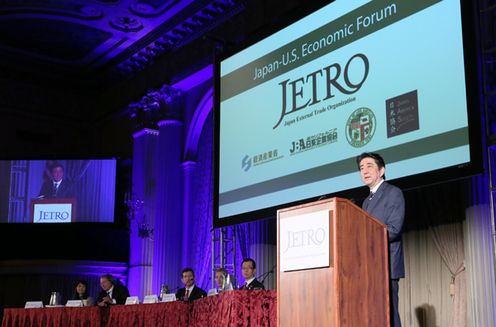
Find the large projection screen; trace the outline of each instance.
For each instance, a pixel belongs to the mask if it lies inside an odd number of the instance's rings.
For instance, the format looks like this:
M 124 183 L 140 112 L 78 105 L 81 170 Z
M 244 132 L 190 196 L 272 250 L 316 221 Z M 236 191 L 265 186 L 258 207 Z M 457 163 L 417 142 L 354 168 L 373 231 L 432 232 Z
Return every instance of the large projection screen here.
M 361 183 L 355 161 L 356 156 L 363 152 L 380 152 L 386 159 L 388 180 L 463 167 L 473 167 L 475 152 L 470 119 L 470 110 L 478 112 L 478 107 L 473 108 L 468 89 L 467 54 L 464 49 L 461 0 L 427 1 L 377 1 L 335 1 L 268 37 L 234 54 L 218 59 L 216 82 L 216 147 L 214 225 L 220 226 L 248 219 L 260 218 L 260 211 L 274 210 L 288 204 L 359 187 Z M 453 173 L 438 176 L 454 178 Z

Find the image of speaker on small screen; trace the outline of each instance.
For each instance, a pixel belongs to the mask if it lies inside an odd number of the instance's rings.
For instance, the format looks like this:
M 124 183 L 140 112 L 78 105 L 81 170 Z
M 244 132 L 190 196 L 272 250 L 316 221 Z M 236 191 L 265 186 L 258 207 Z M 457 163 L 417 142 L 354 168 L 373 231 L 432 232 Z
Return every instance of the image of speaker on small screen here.
M 93 160 L 18 160 L 0 161 L 0 175 L 5 182 L 0 185 L 0 222 L 15 223 L 59 223 L 82 222 L 114 222 L 116 171 L 116 159 L 95 159 Z

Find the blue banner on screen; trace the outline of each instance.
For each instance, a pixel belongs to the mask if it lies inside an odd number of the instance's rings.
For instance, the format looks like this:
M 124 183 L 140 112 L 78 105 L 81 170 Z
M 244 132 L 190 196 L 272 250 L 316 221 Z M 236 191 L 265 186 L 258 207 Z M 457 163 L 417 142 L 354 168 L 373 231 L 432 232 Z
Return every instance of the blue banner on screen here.
M 470 154 L 460 0 L 428 1 L 378 1 L 336 1 L 269 37 L 220 62 L 219 99 L 218 218 L 224 218 L 362 186 L 354 159 L 362 152 L 379 152 L 386 158 L 388 179 L 394 179 L 471 162 Z
M 114 222 L 114 213 L 116 178 L 116 159 L 99 159 L 94 160 L 0 160 L 0 175 L 2 179 L 0 186 L 0 222 L 9 223 L 60 223 L 83 222 Z

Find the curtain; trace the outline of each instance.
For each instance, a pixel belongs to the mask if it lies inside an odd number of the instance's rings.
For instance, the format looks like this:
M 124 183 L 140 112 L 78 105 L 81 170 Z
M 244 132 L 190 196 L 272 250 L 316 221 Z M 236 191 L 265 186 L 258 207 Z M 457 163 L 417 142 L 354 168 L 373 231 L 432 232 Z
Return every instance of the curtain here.
M 116 169 L 114 160 L 67 160 L 65 169 L 67 178 L 73 182 L 75 193 L 77 197 L 77 222 L 113 222 L 115 199 L 115 187 Z
M 429 228 L 430 236 L 431 236 L 443 262 L 449 270 L 451 274 L 450 295 L 452 298 L 452 313 L 449 319 L 449 326 L 458 327 L 466 326 L 467 319 L 466 315 L 467 311 L 467 306 L 466 299 L 467 295 L 466 288 L 466 277 L 464 261 L 465 257 L 463 243 L 462 228 L 462 224 L 449 224 L 447 225 L 433 226 Z
M 400 314 L 403 325 L 408 326 L 428 327 L 445 326 L 467 326 L 467 302 L 464 241 L 463 226 L 466 205 L 464 189 L 465 185 L 459 181 L 435 185 L 405 192 L 406 208 L 405 224 L 403 234 L 406 277 L 400 281 Z
M 211 206 L 213 202 L 212 167 L 212 113 L 210 113 L 204 124 L 199 144 L 198 159 L 196 169 L 194 186 L 195 194 L 192 198 L 197 200 L 192 202 L 194 216 L 193 221 L 195 236 L 191 237 L 192 241 L 193 257 L 191 261 L 194 265 L 196 285 L 209 290 L 213 276 L 211 267 L 212 261 L 212 210 Z M 276 229 L 275 220 L 271 219 L 236 225 L 236 277 L 235 284 L 241 280 L 241 263 L 243 258 L 252 257 L 257 263 L 257 275 L 266 278 L 266 287 L 275 289 L 275 273 L 274 266 L 276 262 L 276 251 L 275 247 Z
M 403 235 L 405 259 L 406 277 L 400 281 L 400 315 L 404 326 L 426 327 L 449 326 L 493 327 L 496 320 L 496 281 L 492 234 L 487 181 L 484 177 L 480 176 L 468 181 L 458 181 L 405 192 L 407 211 L 405 229 Z
M 5 160 L 0 160 L 0 179 L 2 182 L 0 185 L 0 223 L 6 223 L 9 221 L 8 216 L 9 212 L 10 194 L 10 187 L 11 171 L 10 169 L 11 165 L 11 161 Z
M 236 228 L 236 240 L 237 244 L 236 263 L 237 261 L 236 273 L 238 282 L 242 283 L 241 264 L 242 260 L 249 257 L 255 260 L 257 265 L 256 272 L 256 276 L 260 281 L 264 281 L 266 289 L 276 289 L 276 264 L 277 260 L 276 239 L 276 218 L 269 218 L 237 225 Z
M 496 320 L 496 280 L 494 251 L 492 235 L 491 216 L 489 202 L 489 189 L 487 176 L 478 176 L 471 179 L 468 187 L 469 193 L 470 203 L 466 211 L 466 221 L 464 227 L 467 274 L 468 294 L 468 325 L 472 327 L 493 327 Z

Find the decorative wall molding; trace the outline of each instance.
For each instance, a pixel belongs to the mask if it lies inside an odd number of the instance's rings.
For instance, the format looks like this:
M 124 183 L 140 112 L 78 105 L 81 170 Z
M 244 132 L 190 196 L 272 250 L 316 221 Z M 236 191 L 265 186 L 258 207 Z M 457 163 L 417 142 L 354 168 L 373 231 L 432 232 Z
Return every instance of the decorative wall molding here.
M 157 123 L 158 126 L 161 127 L 168 125 L 184 126 L 183 122 L 176 120 L 170 119 L 166 119 L 168 120 L 162 120 Z
M 139 16 L 144 17 L 155 17 L 161 15 L 179 2 L 179 0 L 167 0 L 163 1 L 157 5 L 156 2 L 153 2 L 141 0 L 136 0 L 129 7 L 130 11 Z
M 134 133 L 133 134 L 133 138 L 135 139 L 145 135 L 150 135 L 157 136 L 159 135 L 159 131 L 155 129 L 145 128 L 143 129 L 138 131 Z
M 195 161 L 187 160 L 189 161 L 184 161 L 181 166 L 182 166 L 183 170 L 191 170 L 197 167 L 197 162 Z
M 80 19 L 91 20 L 99 19 L 103 17 L 103 11 L 94 6 L 89 6 L 89 5 L 68 0 L 62 1 L 50 1 L 28 0 L 22 1 L 0 1 L 0 13 L 5 14 L 18 14 L 20 13 L 31 14 L 35 12 L 53 15 L 57 15 L 80 18 Z
M 172 19 L 156 29 L 153 34 L 152 41 L 138 49 L 133 53 L 124 54 L 126 57 L 119 60 L 119 64 L 113 68 L 112 72 L 114 76 L 128 76 L 136 73 L 142 70 L 157 57 L 165 53 L 179 48 L 195 40 L 225 22 L 232 17 L 245 9 L 246 5 L 246 0 L 219 0 L 207 1 L 194 1 L 190 4 L 188 10 L 189 14 L 182 19 L 178 20 Z M 146 58 L 142 65 L 137 65 L 133 62 L 133 58 Z M 136 10 L 136 6 L 132 6 L 130 10 L 139 15 Z M 153 12 L 148 4 L 145 12 Z M 152 16 L 156 14 L 145 15 L 141 14 L 140 16 Z
M 80 83 L 89 79 L 96 83 L 114 82 L 139 72 L 152 65 L 159 56 L 183 46 L 197 39 L 244 9 L 246 0 L 160 0 L 156 1 L 136 0 L 97 0 L 93 1 L 73 0 L 44 1 L 40 0 L 0 0 L 0 29 L 4 31 L 0 40 L 0 60 L 9 63 L 8 67 L 14 75 L 17 71 L 25 71 L 27 67 L 36 73 L 67 79 L 69 76 Z
M 110 25 L 116 29 L 121 31 L 128 32 L 136 32 L 140 30 L 144 27 L 142 22 L 139 20 L 132 17 L 126 16 L 120 16 L 114 18 L 110 21 Z
M 135 130 L 139 130 L 154 129 L 157 125 L 160 122 L 169 120 L 180 121 L 182 117 L 182 111 L 178 104 L 178 101 L 182 93 L 181 91 L 167 85 L 165 85 L 158 90 L 147 93 L 140 101 L 133 103 L 128 106 L 128 112 L 129 116 L 135 125 Z
M 205 94 L 200 101 L 196 109 L 193 117 L 190 124 L 186 137 L 184 153 L 184 157 L 185 161 L 192 160 L 196 160 L 198 151 L 198 145 L 199 141 L 205 122 L 213 107 L 213 87 L 211 87 Z

